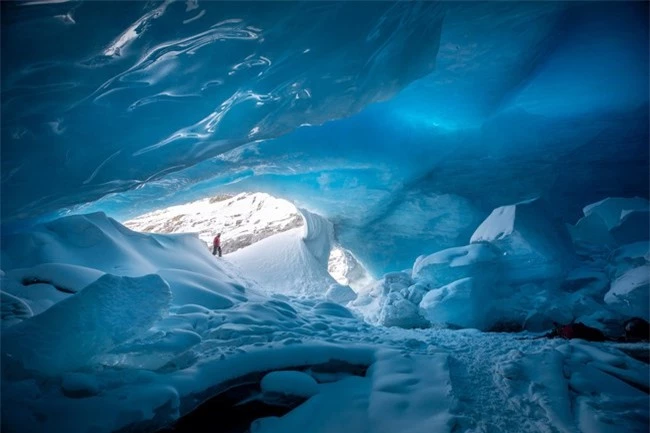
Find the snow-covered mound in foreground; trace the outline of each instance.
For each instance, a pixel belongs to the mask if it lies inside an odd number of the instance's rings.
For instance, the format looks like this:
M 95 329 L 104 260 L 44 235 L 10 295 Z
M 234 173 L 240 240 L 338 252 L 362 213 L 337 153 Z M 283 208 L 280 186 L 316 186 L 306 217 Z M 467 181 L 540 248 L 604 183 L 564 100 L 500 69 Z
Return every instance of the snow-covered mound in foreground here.
M 2 336 L 2 432 L 75 432 L 156 431 L 166 426 L 176 426 L 178 431 L 190 431 L 192 422 L 229 432 L 345 432 L 356 433 L 500 431 L 518 433 L 558 431 L 590 433 L 646 432 L 649 424 L 648 366 L 624 354 L 629 345 L 575 341 L 519 339 L 512 335 L 429 329 L 410 330 L 369 326 L 342 306 L 324 299 L 327 287 L 311 291 L 309 297 L 263 294 L 274 287 L 255 287 L 246 272 L 256 267 L 246 261 L 265 251 L 266 264 L 286 262 L 280 271 L 294 272 L 302 266 L 314 267 L 309 275 L 314 290 L 326 265 L 316 259 L 298 230 L 282 233 L 241 251 L 238 258 L 243 270 L 225 258 L 213 258 L 195 236 L 135 234 L 100 213 L 56 221 L 14 238 L 2 238 L 3 331 Z M 424 289 L 411 281 L 407 273 L 396 273 L 385 278 L 395 289 L 406 286 L 403 298 L 415 302 Z M 261 407 L 275 408 L 275 412 L 252 409 Z M 619 260 L 635 254 L 621 252 Z

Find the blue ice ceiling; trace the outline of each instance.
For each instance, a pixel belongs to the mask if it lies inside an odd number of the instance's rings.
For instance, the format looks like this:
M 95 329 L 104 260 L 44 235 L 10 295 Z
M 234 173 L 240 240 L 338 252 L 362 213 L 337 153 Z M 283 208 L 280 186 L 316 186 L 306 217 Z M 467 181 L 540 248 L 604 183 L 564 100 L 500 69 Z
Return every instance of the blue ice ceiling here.
M 277 194 L 333 220 L 339 240 L 355 252 L 376 273 L 410 266 L 415 256 L 443 247 L 465 244 L 476 225 L 494 207 L 542 194 L 561 218 L 574 223 L 583 205 L 608 196 L 648 196 L 648 4 L 644 2 L 209 2 L 36 2 L 2 3 L 2 219 L 5 229 L 63 213 L 101 210 L 121 218 L 222 191 L 259 190 Z

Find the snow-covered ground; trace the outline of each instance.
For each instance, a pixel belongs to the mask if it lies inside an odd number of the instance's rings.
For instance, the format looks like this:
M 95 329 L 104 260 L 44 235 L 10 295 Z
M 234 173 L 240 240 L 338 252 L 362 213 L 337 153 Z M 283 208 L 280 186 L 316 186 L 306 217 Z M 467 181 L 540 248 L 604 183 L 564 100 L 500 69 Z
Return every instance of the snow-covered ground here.
M 167 426 L 173 431 L 196 431 L 182 426 L 215 396 L 231 403 L 203 419 L 214 432 L 396 432 L 647 432 L 649 424 L 649 365 L 627 355 L 632 350 L 648 353 L 647 343 L 588 342 L 583 340 L 533 339 L 534 333 L 486 333 L 475 329 L 453 330 L 431 326 L 429 314 L 448 305 L 451 319 L 459 315 L 454 299 L 487 300 L 485 281 L 508 281 L 508 288 L 528 288 L 519 298 L 507 293 L 493 293 L 502 303 L 490 312 L 497 317 L 518 317 L 518 307 L 535 308 L 540 322 L 556 312 L 544 309 L 567 299 L 556 294 L 557 286 L 523 284 L 524 265 L 510 257 L 500 261 L 499 247 L 526 258 L 536 282 L 543 275 L 556 280 L 567 260 L 562 229 L 538 220 L 537 203 L 526 203 L 494 213 L 510 219 L 481 225 L 482 242 L 421 257 L 410 272 L 388 274 L 366 291 L 355 293 L 336 282 L 327 271 L 332 226 L 316 215 L 305 214 L 306 225 L 279 233 L 223 257 L 213 257 L 196 235 L 136 233 L 102 214 L 66 217 L 2 239 L 2 432 L 81 432 L 156 431 Z M 588 303 L 576 310 L 579 314 L 598 313 L 609 295 L 619 312 L 624 298 L 648 290 L 635 270 L 647 263 L 647 243 L 622 246 L 606 255 L 607 278 L 580 264 L 567 278 L 577 299 Z M 268 406 L 287 406 L 277 417 L 248 412 L 244 425 L 234 426 L 226 415 L 253 402 Z M 551 234 L 543 241 L 530 234 L 529 217 Z M 534 286 L 547 298 L 544 302 L 530 295 Z M 493 263 L 495 274 L 485 275 L 486 263 Z M 472 312 L 481 313 L 480 304 L 472 304 Z M 618 282 L 609 290 L 609 277 Z

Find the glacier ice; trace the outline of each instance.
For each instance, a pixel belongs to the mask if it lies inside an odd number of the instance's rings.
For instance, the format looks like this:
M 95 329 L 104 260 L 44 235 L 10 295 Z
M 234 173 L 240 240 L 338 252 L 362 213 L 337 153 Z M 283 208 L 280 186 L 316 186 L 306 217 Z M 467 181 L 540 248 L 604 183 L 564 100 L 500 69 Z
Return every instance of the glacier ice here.
M 605 302 L 620 313 L 628 317 L 637 317 L 646 318 L 650 316 L 650 265 L 646 265 L 635 268 L 629 270 L 612 282 L 611 288 L 605 295 Z
M 145 331 L 165 314 L 170 304 L 171 294 L 168 284 L 157 275 L 150 275 L 136 278 L 122 277 L 106 274 L 74 296 L 61 301 L 42 313 L 5 330 L 2 336 L 2 357 L 5 371 L 33 371 L 46 375 L 53 375 L 85 366 L 93 357 L 108 351 L 120 343 Z
M 575 225 L 568 225 L 568 229 L 574 243 L 585 243 L 599 246 L 605 248 L 610 248 L 615 245 L 616 242 L 609 230 L 608 226 L 600 215 L 595 212 L 581 218 Z
M 412 277 L 414 281 L 427 285 L 431 288 L 438 288 L 463 278 L 477 276 L 486 281 L 496 282 L 500 275 L 499 260 L 500 251 L 485 242 L 481 242 L 461 247 L 446 249 L 427 256 L 418 257 L 413 266 Z
M 619 197 L 609 197 L 598 202 L 585 206 L 583 210 L 586 217 L 595 214 L 602 218 L 608 229 L 611 229 L 619 224 L 623 216 L 623 212 L 633 210 L 648 210 L 650 207 L 650 202 L 646 199 L 638 197 L 629 198 Z
M 612 227 L 610 231 L 613 237 L 619 245 L 629 244 L 637 242 L 650 240 L 650 210 L 647 209 L 643 210 L 631 210 L 623 211 L 621 215 L 620 221 L 616 226 Z
M 534 199 L 511 205 L 497 208 L 490 215 L 476 230 L 471 238 L 471 243 L 488 242 L 498 248 L 502 254 L 501 261 L 504 267 L 505 278 L 514 283 L 557 278 L 563 278 L 573 265 L 574 259 L 573 246 L 567 229 L 550 214 L 544 201 L 540 199 Z
M 465 328 L 476 328 L 483 329 L 490 314 L 489 299 L 489 285 L 477 278 L 465 277 L 430 291 L 423 297 L 419 305 L 425 313 L 428 320 L 434 324 Z

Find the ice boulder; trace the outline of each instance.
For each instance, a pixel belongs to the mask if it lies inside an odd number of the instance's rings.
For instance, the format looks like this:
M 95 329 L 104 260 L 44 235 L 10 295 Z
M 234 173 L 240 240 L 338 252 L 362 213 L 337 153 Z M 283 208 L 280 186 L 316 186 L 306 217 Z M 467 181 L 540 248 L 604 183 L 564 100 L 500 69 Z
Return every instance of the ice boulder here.
M 485 282 L 469 277 L 460 279 L 442 287 L 429 291 L 423 298 L 419 306 L 428 320 L 433 324 L 466 328 L 473 328 L 484 329 L 488 312 Z
M 508 282 L 515 284 L 541 280 L 560 279 L 573 267 L 575 258 L 571 239 L 565 226 L 553 218 L 542 199 L 537 198 L 501 207 L 494 210 L 476 230 L 471 238 L 470 243 L 488 242 L 500 250 L 504 276 Z
M 421 256 L 415 261 L 412 274 L 415 281 L 431 288 L 439 288 L 459 279 L 481 275 L 482 279 L 494 281 L 498 278 L 498 265 L 499 255 L 498 250 L 487 243 L 482 242 L 465 246 L 446 249 L 427 256 Z
M 604 298 L 605 302 L 613 309 L 625 316 L 632 317 L 639 317 L 647 319 L 650 314 L 650 265 L 646 265 L 631 269 L 612 282 L 611 287 Z
M 402 294 L 398 292 L 391 292 L 386 297 L 385 301 L 379 314 L 379 324 L 385 326 L 393 326 L 410 329 L 411 328 L 419 328 L 428 327 L 429 323 L 421 314 L 417 305 L 404 298 Z
M 343 285 L 335 283 L 330 285 L 330 286 L 326 293 L 326 298 L 333 302 L 339 303 L 344 305 L 356 299 L 358 295 L 348 286 Z
M 611 228 L 610 232 L 615 240 L 620 245 L 628 244 L 642 241 L 646 241 L 650 239 L 650 212 L 647 210 L 631 210 L 622 212 L 619 224 Z
M 611 234 L 607 225 L 603 219 L 596 213 L 593 213 L 582 218 L 573 226 L 569 225 L 568 228 L 574 243 L 579 244 L 583 243 L 608 247 L 615 245 L 616 242 Z
M 583 212 L 585 216 L 596 214 L 604 221 L 608 229 L 611 229 L 619 224 L 623 211 L 636 210 L 646 210 L 650 209 L 650 203 L 647 199 L 638 197 L 629 198 L 609 197 L 608 198 L 584 207 Z
M 42 313 L 3 331 L 2 340 L 2 355 L 3 369 L 18 373 L 23 370 L 37 371 L 45 375 L 55 375 L 80 368 L 88 364 L 95 356 L 110 350 L 119 344 L 147 330 L 165 314 L 170 304 L 171 294 L 168 284 L 157 274 L 134 278 L 105 274 L 75 295 L 63 300 Z

